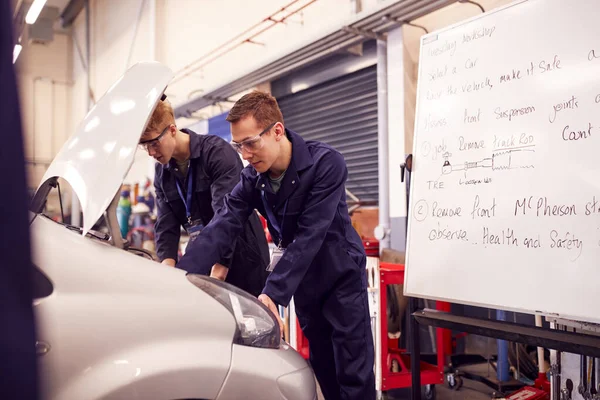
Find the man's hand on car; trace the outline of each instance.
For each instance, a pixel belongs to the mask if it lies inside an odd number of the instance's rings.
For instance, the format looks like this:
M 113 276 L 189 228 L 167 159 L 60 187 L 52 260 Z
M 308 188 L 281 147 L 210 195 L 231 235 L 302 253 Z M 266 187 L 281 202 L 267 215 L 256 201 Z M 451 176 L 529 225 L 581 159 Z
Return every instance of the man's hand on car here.
M 161 264 L 172 267 L 175 267 L 176 263 L 175 259 L 169 258 L 165 259 L 164 259 Z
M 228 271 L 228 270 L 229 269 L 221 264 L 217 263 L 212 266 L 210 277 L 213 278 L 223 281 L 226 279 Z
M 283 324 L 281 319 L 276 305 L 275 304 L 268 295 L 264 294 L 262 294 L 257 298 L 274 314 L 279 324 L 281 334 L 283 335 L 284 329 Z

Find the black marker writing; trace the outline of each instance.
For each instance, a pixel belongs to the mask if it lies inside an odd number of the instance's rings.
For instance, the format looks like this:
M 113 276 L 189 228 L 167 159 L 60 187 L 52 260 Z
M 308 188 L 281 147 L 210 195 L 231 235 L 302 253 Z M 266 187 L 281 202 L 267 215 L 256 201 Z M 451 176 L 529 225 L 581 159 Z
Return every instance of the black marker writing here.
M 600 204 L 594 195 L 591 202 L 586 203 L 585 210 L 585 215 L 587 216 L 600 213 Z
M 453 240 L 468 241 L 467 234 L 466 230 L 460 229 L 456 230 L 452 230 L 447 227 L 441 227 L 438 221 L 437 227 L 431 230 L 428 236 L 430 241 L 443 240 Z
M 480 122 L 481 113 L 481 109 L 478 108 L 477 113 L 471 114 L 469 114 L 467 109 L 465 107 L 464 117 L 463 121 L 465 124 L 470 123 L 475 123 Z
M 484 140 L 475 141 L 471 142 L 465 142 L 465 140 L 463 136 L 459 136 L 459 150 L 462 151 L 485 148 L 485 144 Z
M 553 111 L 550 112 L 549 118 L 549 122 L 553 123 L 556 120 L 557 114 L 559 111 L 567 109 L 574 109 L 578 108 L 578 102 L 576 97 L 572 95 L 572 98 L 567 101 L 559 103 L 553 106 Z
M 502 110 L 499 106 L 494 111 L 496 115 L 496 119 L 503 119 L 507 118 L 510 122 L 515 117 L 529 114 L 535 112 L 535 107 L 531 106 L 528 106 L 520 108 L 514 108 Z
M 495 217 L 496 205 L 495 197 L 492 199 L 492 203 L 490 207 L 482 207 L 480 204 L 480 199 L 479 195 L 476 195 L 473 205 L 471 213 L 472 219 L 475 219 L 476 217 L 483 218 L 490 218 Z
M 462 85 L 462 90 L 463 92 L 467 92 L 478 91 L 487 88 L 490 90 L 492 89 L 494 85 L 491 82 L 490 78 L 486 76 L 485 80 L 481 81 L 474 81 L 471 83 L 468 82 Z
M 571 130 L 569 125 L 565 126 L 562 133 L 562 139 L 565 141 L 576 141 L 582 139 L 586 139 L 591 137 L 591 131 L 593 127 L 590 122 L 587 129 L 583 130 Z
M 425 125 L 424 130 L 428 131 L 429 130 L 444 126 L 448 123 L 447 122 L 445 118 L 436 118 L 431 115 L 428 115 L 425 120 Z
M 426 181 L 428 182 L 429 190 L 434 189 L 444 189 L 444 182 L 442 181 Z
M 465 65 L 465 69 L 471 69 L 475 67 L 478 59 L 471 60 L 470 58 L 466 60 Z
M 475 40 L 487 37 L 491 38 L 496 28 L 495 26 L 490 27 L 492 28 L 483 27 L 475 29 L 470 33 L 466 34 L 463 34 L 463 43 L 467 43 L 472 41 Z
M 529 238 L 524 238 L 523 245 L 527 248 L 533 248 L 533 249 L 541 247 L 540 236 L 538 235 L 537 239 Z
M 443 54 L 450 51 L 450 55 L 453 56 L 456 50 L 456 41 L 450 42 L 446 41 L 445 43 L 437 47 L 429 49 L 429 55 L 433 57 L 434 56 L 442 55 Z
M 578 254 L 573 261 L 575 261 L 581 255 L 583 246 L 583 241 L 577 238 L 573 233 L 567 232 L 562 236 L 557 230 L 552 230 L 550 233 L 550 239 L 551 241 L 550 248 L 564 249 L 569 250 L 579 250 Z
M 532 75 L 536 72 L 536 68 L 540 68 L 542 74 L 543 73 L 556 70 L 561 68 L 560 64 L 561 62 L 557 55 L 555 55 L 552 61 L 548 62 L 544 60 L 540 61 L 536 66 L 532 61 L 527 69 L 527 74 Z
M 542 71 L 542 73 L 555 70 L 556 69 L 561 69 L 560 64 L 560 60 L 556 54 L 554 58 L 551 63 L 543 60 L 539 62 L 539 67 Z
M 433 71 L 428 73 L 430 74 L 429 75 L 430 81 L 434 81 L 434 80 L 442 78 L 446 76 L 448 71 L 448 67 L 447 64 L 444 68 L 444 69 L 437 68 Z
M 505 82 L 509 82 L 513 80 L 517 80 L 522 78 L 521 73 L 521 71 L 519 70 L 512 69 L 512 73 L 504 74 L 500 76 L 499 81 L 501 83 Z
M 500 235 L 496 233 L 490 233 L 489 228 L 483 226 L 483 239 L 482 243 L 485 245 L 497 245 L 518 246 L 518 240 L 514 234 L 514 230 L 509 228 L 505 230 L 502 230 Z
M 438 204 L 435 200 L 432 204 L 432 217 L 436 218 L 453 217 L 460 217 L 462 212 L 461 207 L 457 207 L 451 208 L 453 207 L 446 208 L 438 207 Z
M 535 213 L 535 217 L 548 216 L 566 216 L 577 215 L 575 204 L 568 205 L 560 204 L 551 204 L 546 197 L 542 197 L 536 198 L 531 196 L 523 198 L 523 200 L 517 199 L 515 203 L 514 215 L 527 215 L 530 211 Z

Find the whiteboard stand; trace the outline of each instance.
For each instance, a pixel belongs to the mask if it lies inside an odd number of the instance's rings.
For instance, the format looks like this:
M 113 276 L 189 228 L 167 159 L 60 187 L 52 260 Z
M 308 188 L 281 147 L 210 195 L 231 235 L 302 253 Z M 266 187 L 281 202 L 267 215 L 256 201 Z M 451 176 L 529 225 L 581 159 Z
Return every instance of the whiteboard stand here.
M 418 308 L 418 299 L 410 296 L 408 303 L 409 316 L 408 320 L 409 346 L 408 345 L 411 358 L 411 378 L 412 382 L 411 393 L 411 398 L 414 400 L 421 400 L 420 361 L 420 336 L 419 327 L 415 315 Z
M 551 349 L 559 351 L 600 358 L 600 336 L 591 335 L 550 329 L 506 321 L 492 320 L 470 317 L 458 316 L 451 313 L 442 312 L 435 310 L 423 309 L 412 313 L 418 324 L 461 331 L 482 336 Z
M 504 321 L 458 316 L 448 312 L 426 309 L 418 310 L 418 303 L 419 297 L 409 297 L 407 318 L 408 340 L 408 346 L 411 356 L 411 371 L 420 371 L 420 339 L 419 324 L 438 328 L 442 328 L 539 347 L 592 357 L 600 358 L 600 336 L 595 336 L 579 333 L 567 332 Z M 455 381 L 460 376 L 483 383 L 496 391 L 498 395 L 504 395 L 524 387 L 523 383 L 517 381 L 501 382 L 497 383 L 479 375 L 455 370 L 450 372 L 446 378 Z M 402 180 L 407 186 L 407 216 L 410 216 L 409 207 L 411 165 L 412 161 L 412 153 L 406 157 L 406 163 L 401 165 Z M 414 373 L 410 375 L 412 380 L 411 395 L 411 400 L 421 400 L 421 389 L 420 374 Z M 551 370 L 551 388 L 560 388 L 560 371 Z M 558 398 L 551 395 L 551 399 Z
M 408 302 L 407 324 L 408 336 L 408 350 L 411 356 L 411 381 L 412 385 L 411 390 L 411 398 L 414 400 L 421 400 L 420 361 L 420 336 L 419 327 L 413 314 L 418 310 L 418 299 L 413 297 L 409 297 Z M 412 166 L 412 153 L 406 157 L 406 162 L 400 165 L 401 171 L 401 182 L 404 182 L 406 186 L 406 206 L 407 210 L 406 229 L 406 233 L 408 233 L 408 216 L 410 189 L 410 177 Z M 419 373 L 414 372 L 419 371 Z
M 439 328 L 444 328 L 491 338 L 504 340 L 576 354 L 580 354 L 595 357 L 600 357 L 600 337 L 582 334 L 560 331 L 504 321 L 457 316 L 453 314 L 429 309 L 418 310 L 418 297 L 409 297 L 407 318 L 408 340 L 408 346 L 411 356 L 411 371 L 420 371 L 420 339 L 419 324 Z M 462 377 L 480 382 L 496 391 L 498 395 L 505 395 L 521 388 L 525 385 L 519 381 L 499 382 L 494 382 L 482 376 L 462 371 L 454 370 L 448 374 L 447 381 L 452 380 L 455 384 L 458 377 Z M 401 180 L 407 184 L 407 217 L 409 214 L 410 179 L 412 163 L 412 153 L 406 157 L 406 163 L 401 165 Z M 420 374 L 414 373 L 410 376 L 412 381 L 411 394 L 411 400 L 421 400 L 421 389 Z M 557 379 L 556 370 L 552 375 L 553 379 Z

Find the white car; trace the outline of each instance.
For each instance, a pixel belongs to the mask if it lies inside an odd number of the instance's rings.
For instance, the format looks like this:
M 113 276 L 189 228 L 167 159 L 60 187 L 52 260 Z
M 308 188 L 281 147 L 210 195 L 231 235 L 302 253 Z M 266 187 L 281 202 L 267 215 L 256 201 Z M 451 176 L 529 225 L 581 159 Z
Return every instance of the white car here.
M 35 268 L 35 292 L 34 307 L 37 324 L 37 348 L 43 398 L 72 400 L 97 399 L 209 399 L 316 400 L 316 385 L 312 369 L 300 355 L 282 340 L 278 324 L 268 309 L 252 296 L 225 283 L 165 266 L 141 256 L 140 252 L 129 248 L 120 235 L 115 215 L 119 189 L 133 162 L 138 141 L 152 112 L 172 77 L 172 72 L 160 63 L 138 63 L 115 83 L 87 115 L 75 133 L 65 144 L 47 171 L 32 201 L 30 227 Z M 83 228 L 77 228 L 55 222 L 42 214 L 49 191 L 55 188 L 58 177 L 68 181 L 80 200 L 83 217 Z M 109 234 L 95 232 L 91 227 L 104 222 Z

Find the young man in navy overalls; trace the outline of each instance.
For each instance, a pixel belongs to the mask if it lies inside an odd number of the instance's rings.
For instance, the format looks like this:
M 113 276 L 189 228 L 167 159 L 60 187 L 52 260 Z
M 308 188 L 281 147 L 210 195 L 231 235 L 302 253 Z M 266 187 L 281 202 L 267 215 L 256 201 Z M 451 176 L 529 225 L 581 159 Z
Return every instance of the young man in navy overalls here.
M 216 260 L 229 251 L 231 239 L 240 233 L 248 216 L 256 209 L 266 218 L 274 241 L 278 246 L 270 265 L 273 269 L 259 298 L 278 318 L 277 305 L 287 306 L 293 296 L 300 325 L 309 342 L 311 363 L 326 400 L 344 399 L 365 400 L 375 399 L 374 351 L 367 297 L 366 255 L 359 236 L 351 224 L 346 202 L 345 183 L 347 176 L 346 164 L 341 154 L 326 144 L 314 141 L 305 141 L 297 134 L 285 128 L 282 115 L 274 96 L 256 91 L 242 97 L 233 107 L 226 119 L 231 123 L 232 145 L 251 164 L 242 171 L 240 181 L 225 199 L 225 204 L 188 250 L 177 266 L 191 273 L 209 274 Z

